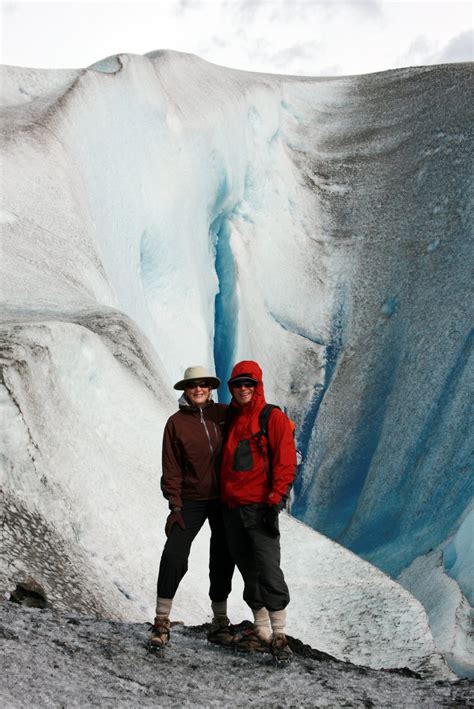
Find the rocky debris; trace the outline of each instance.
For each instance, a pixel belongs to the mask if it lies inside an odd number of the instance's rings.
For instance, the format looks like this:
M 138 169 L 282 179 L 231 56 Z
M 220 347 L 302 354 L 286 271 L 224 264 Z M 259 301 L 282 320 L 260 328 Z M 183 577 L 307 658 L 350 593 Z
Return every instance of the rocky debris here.
M 34 609 L 6 602 L 0 606 L 0 634 L 2 687 L 0 693 L 3 706 L 13 709 L 35 706 L 62 707 L 179 707 L 241 707 L 251 705 L 261 707 L 305 706 L 318 707 L 455 707 L 472 706 L 474 702 L 474 686 L 465 680 L 453 682 L 441 681 L 434 682 L 390 672 L 362 667 L 339 661 L 292 638 L 293 662 L 283 670 L 276 669 L 268 655 L 243 655 L 209 644 L 206 639 L 206 625 L 189 627 L 178 624 L 173 626 L 170 644 L 158 654 L 147 652 L 149 624 L 115 622 L 73 614 L 59 614 L 50 609 Z
M 370 668 L 343 661 L 329 654 L 314 648 L 298 639 L 287 634 L 288 643 L 294 655 L 306 658 L 311 658 L 320 662 L 326 662 L 339 663 L 356 668 L 359 671 L 369 670 Z M 383 668 L 379 671 L 392 673 L 417 679 L 422 679 L 422 675 L 407 667 L 400 668 Z M 187 632 L 199 634 L 206 634 L 211 624 L 204 624 L 187 628 Z M 249 621 L 242 621 L 241 623 L 234 625 L 234 629 L 239 633 L 246 628 L 251 628 L 253 624 Z

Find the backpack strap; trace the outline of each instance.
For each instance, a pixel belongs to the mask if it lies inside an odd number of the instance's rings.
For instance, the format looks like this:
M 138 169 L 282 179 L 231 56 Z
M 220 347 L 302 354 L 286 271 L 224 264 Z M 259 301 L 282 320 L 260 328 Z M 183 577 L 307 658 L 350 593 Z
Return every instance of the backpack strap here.
M 259 422 L 260 430 L 255 435 L 256 440 L 264 461 L 264 467 L 269 488 L 272 489 L 272 450 L 269 444 L 268 427 L 269 419 L 271 414 L 274 409 L 282 410 L 279 406 L 271 404 L 266 404 L 261 411 L 259 415 Z M 296 448 L 297 465 L 302 464 L 302 453 Z M 282 497 L 286 506 L 286 501 L 289 497 L 292 485 L 288 485 L 287 494 Z M 293 435 L 295 435 L 295 429 L 294 422 L 287 417 L 292 429 Z M 264 435 L 267 440 L 267 446 L 263 446 L 262 439 Z
M 279 409 L 281 410 L 279 406 L 271 404 L 265 404 L 259 415 L 259 431 L 253 436 L 255 439 L 263 457 L 265 473 L 266 475 L 268 484 L 271 490 L 272 484 L 272 451 L 269 444 L 268 429 L 268 425 L 271 412 L 275 409 Z M 267 440 L 267 445 L 265 446 L 262 441 L 263 435 Z
M 281 410 L 279 406 L 271 404 L 265 404 L 261 411 L 259 415 L 259 420 L 260 432 L 268 439 L 268 424 L 271 412 L 275 409 Z

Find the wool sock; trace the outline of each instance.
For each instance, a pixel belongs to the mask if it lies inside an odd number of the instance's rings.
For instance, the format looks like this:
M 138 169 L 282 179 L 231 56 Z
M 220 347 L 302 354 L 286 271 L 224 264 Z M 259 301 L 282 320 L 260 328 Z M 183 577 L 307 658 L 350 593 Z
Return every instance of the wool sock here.
M 211 605 L 213 616 L 214 618 L 218 616 L 222 616 L 227 617 L 227 600 L 222 601 L 211 601 Z
M 163 616 L 169 618 L 171 611 L 173 599 L 163 598 L 158 597 L 157 599 L 156 612 L 156 616 Z
M 270 611 L 269 613 L 270 621 L 274 637 L 279 634 L 284 634 L 286 622 L 286 609 L 275 611 Z
M 256 634 L 261 638 L 265 640 L 269 641 L 271 634 L 269 613 L 265 607 L 257 609 L 252 609 L 254 617 L 254 625 Z

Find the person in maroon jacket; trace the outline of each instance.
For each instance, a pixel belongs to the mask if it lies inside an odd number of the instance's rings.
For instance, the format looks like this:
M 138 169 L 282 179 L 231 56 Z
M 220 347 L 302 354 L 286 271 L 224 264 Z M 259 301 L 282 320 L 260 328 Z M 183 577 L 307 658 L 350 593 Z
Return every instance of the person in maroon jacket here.
M 230 592 L 234 566 L 229 550 L 223 525 L 222 506 L 219 497 L 218 474 L 217 466 L 220 453 L 227 406 L 213 402 L 211 392 L 220 385 L 220 379 L 209 374 L 203 366 L 187 367 L 183 378 L 173 387 L 184 392 L 179 401 L 179 410 L 168 419 L 163 435 L 161 489 L 171 508 L 164 528 L 167 538 L 161 559 L 158 578 L 156 615 L 149 643 L 151 648 L 160 648 L 168 643 L 170 635 L 170 614 L 174 597 L 180 582 L 188 569 L 188 558 L 193 540 L 207 519 L 211 530 L 209 571 L 210 581 L 210 595 L 213 618 L 207 640 L 217 644 L 230 645 L 233 639 L 233 633 L 227 615 L 227 598 Z
M 243 651 L 271 651 L 278 662 L 288 662 L 291 654 L 285 633 L 286 609 L 290 599 L 288 590 L 280 564 L 280 550 L 278 513 L 284 506 L 294 478 L 296 467 L 296 452 L 291 422 L 279 408 L 272 409 L 268 422 L 268 436 L 261 435 L 259 416 L 266 403 L 264 393 L 261 367 L 254 361 L 242 361 L 234 366 L 228 383 L 232 398 L 228 415 L 221 467 L 221 495 L 224 505 L 224 522 L 231 552 L 244 580 L 244 599 L 253 611 L 254 627 L 237 642 L 237 649 Z

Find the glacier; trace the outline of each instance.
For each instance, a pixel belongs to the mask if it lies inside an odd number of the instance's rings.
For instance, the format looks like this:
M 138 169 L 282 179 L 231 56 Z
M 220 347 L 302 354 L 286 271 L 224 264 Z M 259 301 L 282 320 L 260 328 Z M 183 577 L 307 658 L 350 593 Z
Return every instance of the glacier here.
M 215 66 L 191 55 L 161 50 L 144 56 L 120 54 L 79 70 L 39 70 L 2 66 L 1 95 L 2 141 L 1 376 L 0 382 L 2 479 L 7 557 L 2 567 L 2 590 L 7 594 L 21 575 L 34 574 L 57 604 L 118 618 L 150 616 L 166 509 L 158 488 L 161 433 L 167 417 L 176 407 L 171 385 L 192 362 L 211 367 L 225 380 L 234 361 L 252 356 L 263 365 L 267 399 L 284 406 L 294 421 L 305 462 L 295 484 L 284 550 L 295 611 L 288 630 L 330 653 L 375 666 L 395 666 L 406 653 L 407 632 L 413 666 L 430 664 L 446 673 L 432 643 L 422 603 L 434 637 L 450 666 L 463 677 L 473 673 L 472 626 L 472 311 L 468 296 L 471 290 L 472 65 L 465 64 L 410 68 L 363 76 L 311 78 L 255 74 Z M 176 610 L 189 622 L 200 622 L 208 610 L 202 573 L 207 541 L 196 543 L 194 567 L 181 588 Z M 235 613 L 246 608 L 235 598 Z

